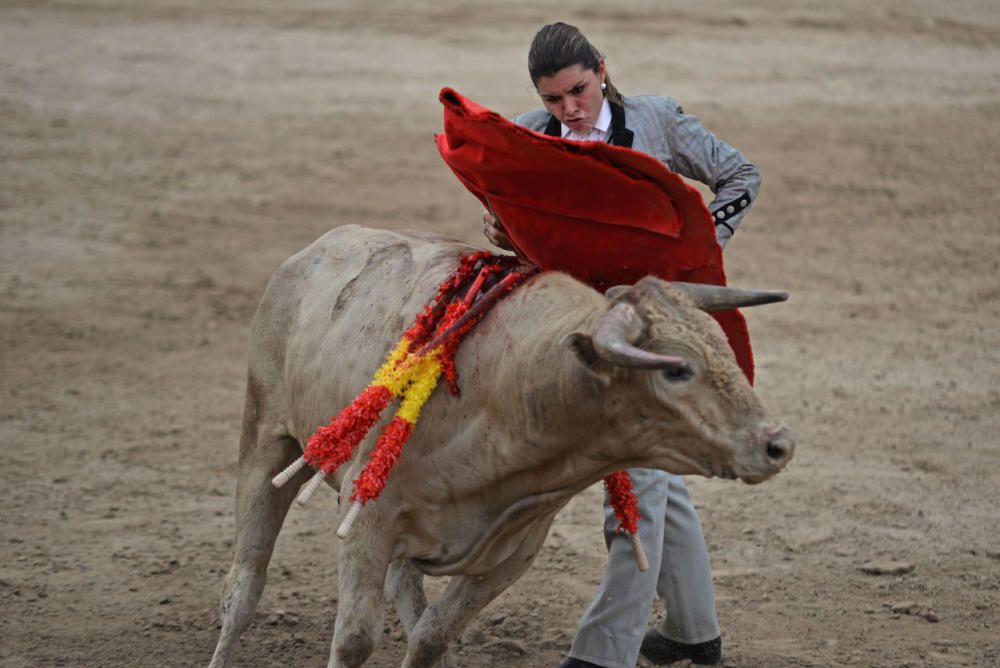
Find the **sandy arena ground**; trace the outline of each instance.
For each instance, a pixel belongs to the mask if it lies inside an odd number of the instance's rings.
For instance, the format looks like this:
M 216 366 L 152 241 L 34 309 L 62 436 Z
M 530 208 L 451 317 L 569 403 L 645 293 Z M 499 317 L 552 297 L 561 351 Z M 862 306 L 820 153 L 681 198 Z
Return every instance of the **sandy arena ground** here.
M 759 363 L 759 393 L 799 434 L 799 451 L 788 471 L 763 486 L 691 479 L 710 547 L 729 667 L 1000 666 L 1000 188 L 1000 7 L 995 0 L 848 2 L 565 2 L 555 11 L 521 0 L 500 3 L 144 0 L 14 1 L 0 1 L 0 340 L 0 666 L 194 666 L 207 664 L 216 640 L 217 599 L 232 549 L 233 469 L 242 406 L 247 326 L 268 276 L 281 261 L 330 228 L 347 223 L 433 230 L 481 244 L 478 206 L 440 161 L 431 139 L 442 123 L 436 91 L 446 84 L 508 116 L 539 105 L 525 74 L 526 45 L 539 25 L 559 18 L 578 24 L 608 55 L 608 67 L 625 93 L 669 93 L 763 169 L 763 194 L 726 253 L 731 282 L 790 290 L 791 302 L 748 312 Z M 559 517 L 536 566 L 471 624 L 456 652 L 461 666 L 555 667 L 604 567 L 598 487 L 581 494 Z M 281 538 L 258 616 L 239 649 L 240 666 L 325 666 L 335 613 L 333 495 L 326 493 L 304 510 L 293 509 Z M 402 631 L 391 621 L 373 666 L 397 666 L 403 654 Z M 907 562 L 914 570 L 904 575 L 866 575 L 859 567 L 880 560 Z

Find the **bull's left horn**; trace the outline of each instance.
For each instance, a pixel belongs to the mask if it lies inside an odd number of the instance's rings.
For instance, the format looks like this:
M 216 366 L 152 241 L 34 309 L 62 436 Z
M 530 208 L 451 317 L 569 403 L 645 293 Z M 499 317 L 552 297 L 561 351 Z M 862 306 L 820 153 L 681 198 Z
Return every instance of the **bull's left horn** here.
M 720 311 L 784 301 L 788 299 L 788 294 L 783 291 L 743 289 L 716 285 L 680 282 L 670 282 L 669 285 L 681 291 L 691 298 L 700 309 L 707 312 Z
M 682 371 L 690 368 L 688 362 L 680 357 L 659 354 L 647 351 L 635 346 L 630 342 L 642 329 L 642 319 L 630 303 L 618 303 L 601 317 L 595 327 L 593 337 L 593 346 L 600 357 L 618 366 L 646 369 L 674 369 Z

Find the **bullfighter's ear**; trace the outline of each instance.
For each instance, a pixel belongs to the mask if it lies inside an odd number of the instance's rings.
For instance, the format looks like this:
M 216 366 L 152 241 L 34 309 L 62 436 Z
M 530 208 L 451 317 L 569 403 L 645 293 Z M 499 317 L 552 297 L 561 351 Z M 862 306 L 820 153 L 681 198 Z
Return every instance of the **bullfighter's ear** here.
M 599 356 L 593 345 L 591 336 L 581 332 L 575 332 L 568 335 L 562 340 L 562 344 L 569 348 L 577 358 L 590 373 L 606 387 L 610 385 L 615 368 L 614 366 Z

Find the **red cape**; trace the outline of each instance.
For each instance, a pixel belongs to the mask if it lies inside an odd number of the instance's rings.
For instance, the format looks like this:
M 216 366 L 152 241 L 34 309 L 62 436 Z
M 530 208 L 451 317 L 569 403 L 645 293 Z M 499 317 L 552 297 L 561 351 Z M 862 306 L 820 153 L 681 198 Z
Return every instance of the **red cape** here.
M 520 254 L 544 270 L 561 270 L 602 291 L 613 285 L 632 284 L 650 273 L 667 280 L 725 285 L 721 248 L 716 241 L 713 220 L 699 192 L 650 155 L 600 142 L 577 143 L 540 134 L 517 125 L 446 87 L 439 93 L 444 109 L 444 133 L 435 137 L 441 155 L 456 176 L 487 207 L 494 211 Z M 712 314 L 724 329 L 743 372 L 753 381 L 753 357 L 745 321 L 737 310 Z

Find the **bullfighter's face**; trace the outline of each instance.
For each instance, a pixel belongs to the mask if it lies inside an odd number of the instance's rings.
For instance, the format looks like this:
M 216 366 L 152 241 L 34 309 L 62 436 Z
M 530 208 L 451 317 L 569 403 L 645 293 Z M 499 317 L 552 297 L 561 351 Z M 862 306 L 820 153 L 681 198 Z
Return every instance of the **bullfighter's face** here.
M 586 134 L 593 129 L 601 110 L 604 98 L 601 86 L 605 78 L 605 66 L 602 60 L 597 71 L 586 69 L 580 65 L 573 65 L 562 69 L 552 76 L 544 76 L 537 79 L 536 88 L 546 109 L 557 119 L 578 134 Z

